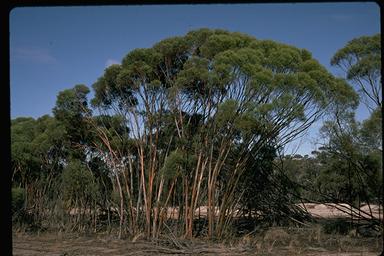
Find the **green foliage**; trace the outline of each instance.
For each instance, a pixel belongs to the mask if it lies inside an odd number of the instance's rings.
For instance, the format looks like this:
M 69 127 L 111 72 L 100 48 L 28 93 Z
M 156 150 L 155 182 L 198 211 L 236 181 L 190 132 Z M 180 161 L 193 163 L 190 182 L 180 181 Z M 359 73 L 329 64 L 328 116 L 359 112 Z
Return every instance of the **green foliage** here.
M 162 169 L 161 170 L 162 173 L 165 178 L 169 179 L 177 175 L 177 172 L 181 164 L 183 159 L 181 154 L 179 152 L 175 151 L 173 151 L 166 159 L 164 162 L 164 165 Z
M 353 122 L 347 125 L 341 134 L 339 128 L 334 127 L 328 134 L 329 143 L 317 156 L 320 161 L 321 165 L 319 172 L 319 176 L 316 182 L 319 189 L 325 194 L 330 195 L 338 200 L 354 204 L 359 197 L 365 201 L 377 200 L 382 186 L 378 184 L 382 179 L 379 174 L 381 169 L 381 152 L 365 146 L 360 142 L 359 133 L 359 125 Z
M 181 89 L 187 94 L 195 95 L 194 94 L 196 91 L 197 95 L 206 95 L 207 93 L 208 86 L 211 86 L 210 82 L 211 78 L 211 75 L 208 70 L 209 59 L 194 57 L 185 62 L 183 68 L 178 75 L 176 80 L 175 85 Z
M 381 68 L 381 52 L 380 33 L 372 36 L 364 36 L 354 39 L 347 43 L 345 47 L 336 52 L 331 61 L 331 65 L 338 65 L 342 63 L 340 62 L 347 61 L 353 63 L 348 71 L 347 76 L 348 79 L 352 79 L 360 77 L 368 76 L 372 73 L 379 73 Z
M 77 85 L 72 88 L 64 90 L 58 93 L 56 104 L 52 111 L 59 125 L 62 126 L 64 133 L 64 139 L 67 143 L 67 153 L 74 158 L 80 159 L 85 157 L 84 146 L 90 139 L 90 124 L 85 120 L 92 115 L 91 109 L 88 106 L 87 94 L 91 91 L 84 85 Z
M 185 37 L 177 37 L 166 39 L 147 49 L 137 49 L 129 53 L 123 60 L 123 64 L 109 67 L 101 78 L 94 85 L 95 97 L 92 101 L 95 106 L 112 106 L 112 102 L 116 101 L 119 105 L 134 106 L 128 102 L 137 103 L 135 95 L 141 86 L 148 88 L 154 85 L 158 88 L 171 88 L 175 86 L 188 95 L 194 95 L 195 100 L 208 96 L 210 92 L 224 92 L 239 79 L 248 79 L 244 85 L 254 89 L 256 94 L 261 96 L 270 94 L 276 89 L 291 95 L 295 98 L 299 95 L 297 103 L 298 108 L 303 102 L 299 98 L 311 95 L 314 102 L 324 107 L 330 102 L 344 100 L 343 105 L 353 94 L 346 84 L 341 82 L 334 78 L 316 61 L 312 59 L 308 51 L 270 41 L 261 41 L 240 33 L 231 33 L 226 31 L 202 29 L 188 33 Z
M 242 114 L 236 118 L 235 123 L 235 127 L 239 130 L 242 135 L 242 137 L 247 138 L 250 136 L 264 133 L 263 128 L 261 122 L 257 119 L 253 113 L 249 111 Z
M 367 147 L 371 149 L 382 149 L 382 112 L 381 108 L 377 108 L 371 115 L 368 119 L 363 121 L 362 126 L 360 130 L 362 140 L 366 146 Z
M 233 123 L 236 117 L 236 115 L 238 111 L 238 104 L 239 103 L 234 100 L 227 100 L 219 105 L 215 120 L 216 120 L 218 127 L 227 127 L 227 125 Z
M 166 158 L 163 166 L 161 169 L 161 173 L 165 179 L 169 180 L 180 175 L 187 175 L 188 171 L 194 166 L 196 160 L 194 156 L 188 155 L 179 149 L 176 149 L 170 153 Z
M 323 231 L 327 234 L 339 234 L 346 235 L 350 232 L 351 228 L 353 228 L 350 222 L 345 220 L 346 219 L 336 219 L 334 220 L 327 220 L 322 222 L 324 222 L 322 227 Z
M 135 72 L 140 72 L 137 70 L 123 69 L 121 65 L 112 65 L 106 69 L 103 76 L 98 79 L 92 86 L 95 92 L 95 96 L 91 102 L 92 106 L 107 109 L 113 106 L 114 102 L 117 102 L 117 107 L 122 110 L 137 104 L 136 98 L 132 96 L 133 92 L 133 89 L 137 87 L 136 83 L 135 78 L 131 78 Z
M 77 85 L 71 89 L 64 90 L 58 94 L 56 104 L 52 111 L 55 117 L 59 122 L 65 129 L 66 139 L 72 143 L 76 143 L 83 144 L 87 139 L 89 128 L 87 124 L 84 120 L 84 118 L 91 115 L 91 111 L 88 107 L 87 94 L 91 91 L 84 85 Z M 76 155 L 81 154 L 77 152 Z
M 118 150 L 122 153 L 127 153 L 133 150 L 133 141 L 129 135 L 129 129 L 126 125 L 124 117 L 120 115 L 108 116 L 110 115 L 100 115 L 98 116 L 94 116 L 93 119 L 99 130 L 103 133 L 104 136 L 102 140 L 98 136 L 94 135 L 95 138 L 91 139 L 99 148 L 103 148 L 107 151 L 109 150 L 103 142 L 104 139 L 108 139 L 110 148 L 114 150 Z M 96 131 L 92 131 L 95 133 L 96 134 Z
M 273 188 L 276 188 L 272 181 L 273 171 L 273 162 L 276 156 L 276 152 L 273 146 L 268 146 L 263 147 L 262 151 L 258 154 L 258 158 L 253 160 L 249 162 L 245 171 L 241 178 L 239 185 L 236 189 L 238 193 L 242 193 L 241 202 L 248 211 L 255 211 L 259 210 L 263 211 L 267 211 L 268 206 L 267 206 L 266 202 L 271 199 L 271 196 L 276 195 Z
M 352 168 L 348 163 L 344 161 L 339 161 L 342 159 L 335 157 L 331 158 L 332 155 L 326 159 L 327 163 L 325 163 L 319 174 L 318 179 L 314 182 L 316 182 L 316 187 L 323 193 L 333 198 L 337 201 L 342 202 L 354 203 L 355 198 L 357 197 L 359 188 L 358 181 L 358 177 L 354 174 L 354 170 Z
M 364 156 L 361 162 L 365 172 L 362 176 L 363 176 L 363 184 L 367 187 L 363 188 L 363 189 L 366 194 L 367 198 L 371 199 L 376 202 L 381 202 L 381 193 L 383 189 L 383 175 L 382 171 L 383 166 L 382 157 L 382 151 L 376 150 L 367 154 L 369 155 Z
M 87 107 L 87 100 L 86 95 L 90 92 L 88 88 L 84 85 L 76 85 L 74 88 L 65 90 L 59 93 L 57 97 L 56 105 L 53 109 L 53 112 L 56 118 L 60 121 L 78 121 L 83 115 L 87 114 L 89 110 Z
M 69 201 L 70 205 L 79 206 L 80 201 L 85 201 L 97 198 L 97 194 L 98 188 L 95 182 L 94 177 L 90 170 L 86 168 L 86 166 L 78 160 L 71 160 L 64 169 L 62 176 L 62 184 L 63 198 L 68 201 Z M 75 205 L 75 202 L 78 202 L 78 205 Z
M 208 58 L 211 59 L 217 54 L 224 51 L 232 49 L 238 49 L 247 47 L 254 39 L 244 34 L 238 33 L 230 33 L 226 31 L 220 30 L 215 30 L 211 36 L 209 36 L 201 47 L 201 53 Z
M 41 176 L 47 175 L 48 170 L 60 169 L 59 161 L 65 154 L 64 150 L 65 144 L 63 128 L 58 123 L 55 119 L 46 115 L 36 120 L 29 118 L 18 118 L 12 121 L 11 130 L 11 138 L 12 142 L 11 147 L 13 178 L 13 182 L 25 185 L 25 182 L 29 182 Z
M 380 33 L 372 36 L 364 36 L 354 39 L 349 42 L 341 49 L 336 52 L 331 61 L 331 65 L 336 65 L 342 68 L 346 73 L 347 79 L 354 83 L 358 89 L 367 106 L 373 110 L 377 107 L 381 107 L 382 96 L 381 93 L 381 45 Z
M 95 193 L 100 195 L 99 200 L 100 205 L 104 206 L 106 205 L 108 200 L 111 196 L 111 195 L 113 188 L 113 184 L 110 175 L 110 170 L 105 162 L 101 159 L 97 157 L 96 157 L 89 159 L 88 165 L 90 170 L 92 170 L 93 178 L 93 179 L 96 184 L 97 191 L 95 191 Z
M 17 212 L 18 212 L 24 208 L 25 200 L 25 192 L 23 188 L 18 187 L 14 187 L 11 191 L 12 198 L 11 202 L 12 204 L 11 211 L 12 209 L 12 214 L 14 214 Z
M 323 136 L 327 141 L 324 147 L 315 153 L 314 157 L 307 159 L 297 160 L 287 159 L 284 161 L 286 170 L 290 178 L 299 184 L 303 185 L 303 189 L 300 190 L 301 195 L 312 200 L 327 201 L 334 200 L 340 202 L 346 202 L 358 207 L 358 202 L 371 202 L 379 203 L 382 189 L 382 174 L 381 123 L 381 111 L 378 109 L 372 113 L 370 118 L 360 123 L 356 121 L 353 112 L 345 112 L 341 111 L 337 112 L 336 120 L 325 122 L 321 130 Z

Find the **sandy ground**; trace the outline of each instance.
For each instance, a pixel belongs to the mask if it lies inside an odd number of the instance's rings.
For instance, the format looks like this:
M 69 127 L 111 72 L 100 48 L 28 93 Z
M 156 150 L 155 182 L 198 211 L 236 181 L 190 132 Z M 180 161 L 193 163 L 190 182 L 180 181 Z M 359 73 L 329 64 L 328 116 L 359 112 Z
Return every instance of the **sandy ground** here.
M 363 205 L 360 209 L 352 208 L 352 210 L 350 205 L 342 203 L 343 204 L 327 203 L 323 204 L 309 203 L 305 203 L 296 205 L 304 209 L 314 217 L 331 218 L 337 218 L 350 217 L 350 214 L 354 215 L 355 218 L 362 218 L 360 217 L 371 219 L 369 218 L 383 219 L 383 207 L 376 205 Z M 169 207 L 166 209 L 162 209 L 167 216 L 167 218 L 178 219 L 178 207 Z M 208 206 L 199 206 L 195 211 L 195 217 L 206 217 L 208 214 Z M 70 215 L 74 215 L 80 212 L 76 207 L 70 211 Z M 219 207 L 214 207 L 215 216 L 219 216 Z M 237 209 L 232 216 L 237 216 L 241 214 Z M 113 211 L 118 212 L 119 208 L 114 208 Z
M 28 235 L 24 233 L 17 233 L 12 236 L 13 242 L 13 255 L 27 256 L 38 255 L 66 256 L 83 255 L 107 255 L 111 256 L 128 255 L 232 255 L 284 255 L 339 256 L 353 256 L 364 255 L 371 256 L 380 254 L 377 248 L 382 248 L 382 242 L 380 239 L 372 240 L 375 245 L 370 246 L 365 242 L 365 246 L 353 248 L 347 250 L 318 248 L 307 245 L 303 247 L 296 247 L 291 244 L 283 246 L 274 246 L 275 242 L 271 240 L 266 247 L 264 243 L 259 249 L 257 243 L 250 246 L 246 244 L 233 246 L 209 243 L 201 240 L 185 241 L 182 247 L 176 247 L 168 242 L 153 242 L 142 240 L 138 240 L 134 242 L 130 240 L 121 240 L 114 237 L 105 235 L 79 236 L 75 234 L 51 234 L 49 233 Z M 348 216 L 346 213 L 338 209 L 340 207 L 333 204 L 305 204 L 305 207 L 310 214 L 316 217 L 331 218 Z M 373 205 L 370 210 L 367 206 L 363 206 L 362 210 L 366 212 L 372 212 L 373 217 L 382 219 L 383 214 L 383 210 L 377 206 Z M 196 211 L 196 215 L 205 215 L 207 210 L 206 207 L 202 207 Z M 168 214 L 172 219 L 177 213 L 177 209 L 169 209 Z M 343 210 L 348 210 L 349 205 L 343 205 Z M 372 251 L 372 248 L 376 248 L 376 251 Z
M 308 246 L 304 248 L 290 245 L 285 246 L 271 245 L 267 246 L 263 245 L 261 249 L 256 245 L 250 246 L 245 243 L 234 246 L 219 244 L 213 244 L 200 240 L 180 242 L 184 246 L 177 248 L 171 244 L 166 244 L 162 242 L 157 243 L 141 240 L 134 242 L 127 240 L 120 240 L 110 236 L 100 236 L 76 237 L 68 234 L 62 235 L 45 233 L 41 235 L 36 235 L 14 234 L 13 239 L 13 255 L 27 256 L 38 255 L 64 256 L 85 255 L 108 255 L 112 256 L 133 255 L 226 255 L 284 255 L 337 256 L 353 256 L 364 255 L 368 256 L 379 255 L 380 251 L 372 251 L 372 248 L 364 247 L 348 248 L 348 250 L 332 249 L 326 249 L 322 247 L 312 247 Z M 371 244 L 377 248 L 377 245 Z
M 349 217 L 351 212 L 351 207 L 347 204 L 337 204 L 331 203 L 323 204 L 307 203 L 302 204 L 298 204 L 298 206 L 306 209 L 311 215 L 315 217 L 330 218 Z M 356 218 L 362 217 L 370 219 L 370 218 L 383 219 L 383 207 L 376 205 L 364 205 L 360 208 L 360 212 L 358 209 L 352 209 L 352 215 Z
M 40 255 L 49 255 L 54 256 L 75 255 L 128 255 L 133 252 L 138 251 L 143 245 L 139 243 L 128 243 L 125 241 L 116 239 L 114 240 L 109 240 L 98 238 L 91 238 L 87 237 L 75 238 L 63 237 L 46 234 L 42 236 L 13 236 L 13 255 L 21 255 L 25 256 Z
M 126 240 L 120 240 L 115 238 L 87 237 L 72 238 L 70 237 L 59 237 L 53 234 L 46 234 L 39 236 L 13 235 L 13 255 L 29 256 L 36 255 L 68 256 L 71 255 L 109 255 L 113 256 L 132 255 L 216 255 L 247 255 L 244 249 L 227 247 L 219 244 L 211 244 L 199 242 L 193 242 L 182 248 L 176 248 L 170 244 L 166 245 L 142 240 L 134 242 Z

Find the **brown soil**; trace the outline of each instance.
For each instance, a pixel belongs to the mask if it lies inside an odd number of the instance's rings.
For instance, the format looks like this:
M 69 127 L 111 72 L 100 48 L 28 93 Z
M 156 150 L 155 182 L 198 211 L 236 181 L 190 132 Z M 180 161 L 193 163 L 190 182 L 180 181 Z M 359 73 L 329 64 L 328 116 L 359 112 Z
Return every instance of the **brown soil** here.
M 364 246 L 341 248 L 335 248 L 313 247 L 306 245 L 289 242 L 284 244 L 268 239 L 240 240 L 233 246 L 207 242 L 202 240 L 186 241 L 181 240 L 177 241 L 178 246 L 173 245 L 171 240 L 160 240 L 156 242 L 140 240 L 133 242 L 130 240 L 123 240 L 110 236 L 104 235 L 84 236 L 78 237 L 73 234 L 54 234 L 46 233 L 39 235 L 28 235 L 19 233 L 13 235 L 13 255 L 29 256 L 36 255 L 67 256 L 82 255 L 107 255 L 111 256 L 128 255 L 229 255 L 300 255 L 323 256 L 327 255 L 334 256 L 351 256 L 364 255 L 371 256 L 380 254 L 380 240 L 371 240 L 366 242 Z
M 210 244 L 202 242 L 186 242 L 178 241 L 182 248 L 176 248 L 171 244 L 166 244 L 167 241 L 156 241 L 158 242 L 140 240 L 135 242 L 115 238 L 106 236 L 101 236 L 75 237 L 68 234 L 64 235 L 51 234 L 35 235 L 13 234 L 13 255 L 29 256 L 36 255 L 66 256 L 73 255 L 108 255 L 112 256 L 127 255 L 180 255 L 184 254 L 195 255 L 197 254 L 202 255 L 243 255 L 244 250 L 237 248 L 232 248 L 217 244 Z
M 280 228 L 268 230 L 260 237 L 245 237 L 223 244 L 210 242 L 206 240 L 196 239 L 191 241 L 183 240 L 175 240 L 169 237 L 165 237 L 157 241 L 148 241 L 139 239 L 119 239 L 111 235 L 102 234 L 89 236 L 76 234 L 60 233 L 49 233 L 35 234 L 13 233 L 13 255 L 29 256 L 36 255 L 69 256 L 80 255 L 106 255 L 110 256 L 129 255 L 232 255 L 300 255 L 323 256 L 327 255 L 334 256 L 351 256 L 364 255 L 371 256 L 381 254 L 383 238 L 366 238 L 346 236 L 328 236 L 317 232 L 315 228 L 311 228 L 305 232 L 300 231 L 295 233 L 289 232 Z M 305 208 L 314 216 L 329 219 L 337 217 L 345 217 L 346 213 L 337 209 L 334 204 L 305 204 Z M 383 211 L 372 205 L 371 209 L 375 218 L 382 219 Z M 201 207 L 197 213 L 204 216 L 206 208 Z M 169 217 L 172 218 L 177 209 L 170 209 Z M 365 206 L 364 211 L 368 211 Z

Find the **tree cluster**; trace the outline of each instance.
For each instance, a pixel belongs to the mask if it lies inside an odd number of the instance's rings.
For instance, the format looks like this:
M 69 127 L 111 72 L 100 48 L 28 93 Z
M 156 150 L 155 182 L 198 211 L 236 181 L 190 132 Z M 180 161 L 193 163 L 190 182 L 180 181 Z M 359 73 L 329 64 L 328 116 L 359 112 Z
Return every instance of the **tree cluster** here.
M 31 118 L 18 118 L 12 121 L 12 150 L 13 186 L 25 190 L 25 208 L 33 213 L 35 220 L 55 219 L 57 224 L 72 223 L 74 228 L 92 227 L 96 230 L 101 222 L 99 213 L 105 213 L 110 224 L 112 211 L 118 215 L 119 234 L 136 235 L 143 232 L 149 237 L 157 238 L 171 224 L 175 226 L 174 232 L 189 238 L 196 235 L 196 213 L 206 205 L 207 237 L 223 237 L 233 218 L 245 212 L 257 212 L 266 217 L 269 213 L 290 215 L 290 202 L 279 196 L 286 195 L 287 184 L 275 170 L 276 157 L 280 149 L 303 132 L 314 122 L 336 109 L 352 109 L 358 105 L 358 95 L 344 79 L 334 77 L 312 57 L 308 51 L 268 40 L 259 40 L 247 35 L 220 30 L 199 29 L 180 37 L 167 38 L 150 48 L 133 50 L 126 55 L 121 64 L 109 66 L 93 85 L 94 98 L 89 101 L 87 97 L 90 89 L 84 85 L 77 85 L 58 94 L 52 117 L 44 116 L 35 120 Z M 377 129 L 375 121 L 367 121 L 360 133 L 374 144 L 375 140 L 367 130 Z M 168 212 L 173 209 L 177 214 L 175 218 Z

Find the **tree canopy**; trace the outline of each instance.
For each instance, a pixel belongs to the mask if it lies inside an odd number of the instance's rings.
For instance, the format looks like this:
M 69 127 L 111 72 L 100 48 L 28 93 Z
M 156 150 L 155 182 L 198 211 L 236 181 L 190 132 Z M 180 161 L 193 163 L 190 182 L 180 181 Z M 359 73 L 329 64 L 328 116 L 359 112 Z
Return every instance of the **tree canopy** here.
M 377 34 L 372 36 L 363 36 L 350 41 L 341 49 L 337 51 L 331 60 L 331 64 L 338 66 L 346 73 L 346 78 L 350 81 L 357 87 L 367 106 L 372 110 L 382 106 L 381 70 L 381 34 Z

